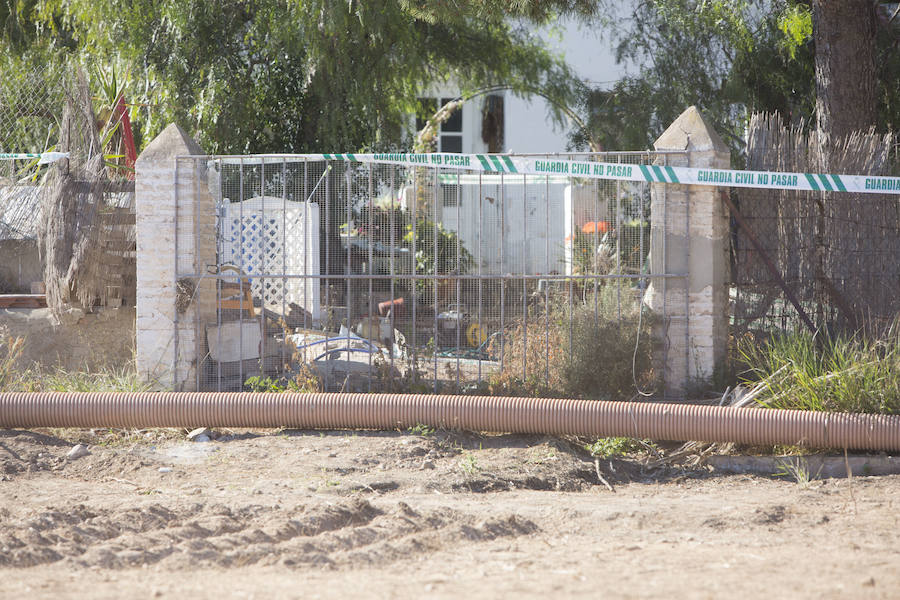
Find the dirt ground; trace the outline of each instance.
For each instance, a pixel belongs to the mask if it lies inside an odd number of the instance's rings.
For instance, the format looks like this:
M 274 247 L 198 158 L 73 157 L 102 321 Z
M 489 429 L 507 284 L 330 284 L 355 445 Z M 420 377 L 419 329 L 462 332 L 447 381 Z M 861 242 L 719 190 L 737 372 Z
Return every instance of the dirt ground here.
M 0 598 L 248 598 L 415 597 L 832 598 L 898 598 L 900 589 L 900 475 L 798 482 L 795 478 L 721 474 L 704 468 L 652 467 L 645 457 L 601 461 L 601 473 L 614 490 L 599 482 L 594 460 L 573 441 L 542 437 L 435 432 L 220 431 L 208 442 L 188 442 L 183 432 L 168 430 L 122 433 L 63 430 L 0 430 Z M 73 461 L 65 455 L 79 441 L 87 444 L 90 454 Z

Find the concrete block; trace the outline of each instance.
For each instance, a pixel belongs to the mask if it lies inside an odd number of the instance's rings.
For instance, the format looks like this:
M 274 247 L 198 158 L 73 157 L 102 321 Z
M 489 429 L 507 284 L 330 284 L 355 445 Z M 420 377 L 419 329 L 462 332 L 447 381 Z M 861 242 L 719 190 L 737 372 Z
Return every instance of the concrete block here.
M 261 337 L 260 325 L 257 319 L 251 321 L 223 323 L 219 326 L 207 326 L 206 331 L 206 336 L 212 359 L 218 362 L 230 362 L 258 358 L 260 349 Z

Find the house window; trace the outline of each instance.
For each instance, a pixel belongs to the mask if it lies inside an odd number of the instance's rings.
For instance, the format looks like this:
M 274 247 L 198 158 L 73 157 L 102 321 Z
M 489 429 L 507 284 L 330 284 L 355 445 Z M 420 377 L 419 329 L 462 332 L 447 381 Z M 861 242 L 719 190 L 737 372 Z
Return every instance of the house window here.
M 441 124 L 439 133 L 437 137 L 436 151 L 440 152 L 461 153 L 463 149 L 463 107 L 458 107 L 445 122 Z M 437 98 L 419 98 L 424 116 L 417 117 L 416 124 L 417 132 L 426 126 L 427 121 L 438 109 L 455 98 L 442 98 L 439 105 Z
M 504 97 L 501 95 L 488 95 L 485 100 L 482 110 L 482 140 L 487 146 L 488 153 L 498 153 L 503 152 L 504 144 Z

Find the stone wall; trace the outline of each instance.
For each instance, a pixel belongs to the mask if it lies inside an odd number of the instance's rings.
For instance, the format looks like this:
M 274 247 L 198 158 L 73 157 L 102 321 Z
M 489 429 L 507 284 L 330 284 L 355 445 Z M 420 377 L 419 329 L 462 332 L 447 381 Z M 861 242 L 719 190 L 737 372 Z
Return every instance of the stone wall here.
M 17 363 L 19 368 L 25 369 L 37 365 L 51 369 L 57 367 L 72 371 L 96 371 L 106 369 L 116 370 L 128 368 L 135 355 L 135 311 L 133 307 L 111 308 L 100 307 L 90 314 L 78 308 L 63 312 L 62 322 L 57 322 L 48 308 L 36 309 L 0 309 L 0 330 L 11 337 L 23 337 L 25 341 L 22 355 Z
M 10 239 L 12 240 L 0 240 L 0 293 L 30 293 L 32 283 L 43 281 L 43 273 L 36 240 Z

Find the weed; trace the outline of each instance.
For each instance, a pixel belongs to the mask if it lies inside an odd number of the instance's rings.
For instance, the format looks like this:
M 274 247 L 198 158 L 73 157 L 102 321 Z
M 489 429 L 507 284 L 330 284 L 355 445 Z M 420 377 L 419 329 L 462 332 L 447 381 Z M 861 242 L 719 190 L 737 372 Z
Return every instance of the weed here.
M 792 460 L 782 459 L 779 463 L 778 469 L 775 474 L 775 476 L 792 478 L 801 488 L 805 488 L 809 486 L 811 482 L 817 479 L 821 472 L 822 466 L 814 476 L 809 469 L 808 461 L 804 458 L 800 457 Z
M 61 368 L 48 369 L 37 365 L 19 373 L 15 379 L 4 384 L 6 391 L 44 392 L 48 391 L 69 392 L 139 392 L 153 390 L 153 384 L 140 378 L 132 364 L 121 368 L 107 368 L 96 372 L 72 371 Z
M 9 336 L 8 329 L 4 326 L 0 326 L 0 391 L 16 387 L 15 384 L 20 377 L 16 369 L 16 364 L 23 350 L 24 344 L 24 339 L 20 337 L 13 338 Z
M 642 390 L 652 388 L 651 349 L 651 324 L 646 314 L 639 320 L 639 309 L 633 301 L 633 292 L 630 288 L 606 283 L 584 304 L 574 307 L 551 310 L 550 314 L 538 315 L 519 321 L 508 329 L 503 336 L 503 371 L 491 379 L 490 392 L 495 395 L 558 396 L 595 399 L 626 400 L 635 394 L 635 380 Z M 491 354 L 500 356 L 499 335 L 488 348 Z
M 557 449 L 552 447 L 548 448 L 544 447 L 538 447 L 531 450 L 528 462 L 537 465 L 545 464 L 550 461 L 555 461 L 559 460 L 559 455 Z
M 305 365 L 290 378 L 284 377 L 277 378 L 254 376 L 245 380 L 244 387 L 247 391 L 263 393 L 302 392 L 307 393 L 321 391 L 321 384 L 319 379 L 316 375 L 308 366 Z
M 589 452 L 591 456 L 606 459 L 624 455 L 641 449 L 644 447 L 642 442 L 633 438 L 621 437 L 611 437 L 607 438 L 600 438 L 593 442 L 584 446 L 585 450 Z
M 419 435 L 425 437 L 435 434 L 435 428 L 419 423 L 418 423 L 413 427 L 408 428 L 408 432 L 414 435 Z
M 469 477 L 473 476 L 481 470 L 481 468 L 478 464 L 475 455 L 467 452 L 460 458 L 458 465 L 464 474 Z
M 253 376 L 245 380 L 244 386 L 249 392 L 266 393 L 278 393 L 286 391 L 287 385 L 281 381 L 268 377 Z

